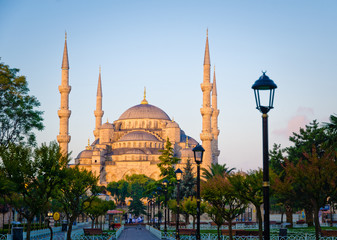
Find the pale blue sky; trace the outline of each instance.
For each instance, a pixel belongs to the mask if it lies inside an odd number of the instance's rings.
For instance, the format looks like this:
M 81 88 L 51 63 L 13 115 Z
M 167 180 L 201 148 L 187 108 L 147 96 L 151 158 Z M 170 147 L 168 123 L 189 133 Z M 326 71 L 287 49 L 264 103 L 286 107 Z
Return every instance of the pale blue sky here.
M 261 70 L 267 70 L 267 74 L 278 86 L 275 97 L 275 109 L 269 113 L 269 146 L 275 142 L 287 147 L 289 134 L 313 120 L 327 121 L 330 114 L 336 113 L 337 87 L 337 0 L 309 1 L 278 0 L 164 1 L 124 1 L 108 0 L 86 1 L 44 0 L 18 1 L 0 0 L 0 56 L 2 62 L 20 69 L 22 74 L 27 76 L 31 93 L 40 100 L 44 116 L 45 130 L 37 134 L 39 143 L 55 140 L 59 130 L 57 111 L 60 105 L 60 96 L 58 89 L 61 79 L 61 65 L 65 29 L 68 34 L 68 45 L 70 68 L 70 84 L 72 88 L 70 96 L 70 134 L 72 138 L 69 146 L 74 159 L 87 144 L 88 139 L 93 140 L 95 98 L 99 68 L 101 64 L 102 72 L 104 123 L 108 117 L 110 122 L 115 120 L 128 108 L 141 102 L 145 85 L 149 103 L 159 107 L 176 120 L 186 133 L 198 140 L 201 129 L 200 109 L 202 101 L 201 83 L 203 74 L 203 59 L 207 27 L 209 31 L 210 54 L 212 67 L 216 66 L 217 83 L 218 87 L 220 162 L 239 169 L 255 169 L 262 166 L 262 130 L 261 115 L 256 109 L 251 86 L 261 74 Z

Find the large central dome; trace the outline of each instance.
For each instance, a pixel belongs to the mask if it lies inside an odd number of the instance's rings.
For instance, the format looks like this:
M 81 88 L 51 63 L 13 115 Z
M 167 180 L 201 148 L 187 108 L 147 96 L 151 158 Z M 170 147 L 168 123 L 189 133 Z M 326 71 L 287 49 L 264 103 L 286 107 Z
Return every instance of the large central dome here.
M 169 116 L 162 110 L 159 108 L 155 106 L 148 104 L 140 104 L 132 107 L 125 111 L 119 118 L 119 120 L 134 119 L 157 119 L 170 120 Z

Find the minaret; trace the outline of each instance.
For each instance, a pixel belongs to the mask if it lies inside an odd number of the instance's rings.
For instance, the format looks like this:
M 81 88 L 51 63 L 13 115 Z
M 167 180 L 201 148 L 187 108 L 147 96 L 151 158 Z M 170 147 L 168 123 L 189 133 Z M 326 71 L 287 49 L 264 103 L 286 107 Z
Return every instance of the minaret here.
M 58 88 L 61 95 L 61 103 L 60 108 L 58 111 L 58 115 L 60 119 L 60 129 L 58 137 L 57 135 L 57 140 L 59 144 L 60 148 L 60 150 L 64 155 L 68 154 L 68 142 L 69 144 L 71 138 L 68 131 L 69 127 L 69 118 L 71 114 L 71 112 L 69 109 L 69 94 L 71 90 L 71 86 L 69 86 L 69 64 L 68 60 L 67 41 L 67 35 L 65 32 L 65 41 L 63 57 L 62 64 L 62 68 L 61 66 L 62 72 L 61 84 Z
M 97 91 L 96 100 L 96 110 L 94 111 L 94 115 L 96 120 L 95 124 L 95 128 L 94 132 L 95 140 L 99 138 L 99 129 L 102 124 L 102 117 L 104 113 L 104 111 L 102 111 L 102 94 L 101 77 L 101 66 L 99 69 L 99 74 Z
M 212 144 L 213 161 L 214 163 L 218 163 L 218 156 L 220 155 L 220 151 L 218 149 L 218 137 L 220 132 L 218 128 L 218 116 L 220 111 L 217 108 L 217 90 L 216 83 L 215 66 L 214 69 L 213 85 L 212 94 L 212 108 L 213 110 L 211 120 L 211 125 L 213 137 Z
M 211 117 L 212 113 L 211 102 L 210 94 L 212 89 L 212 84 L 210 81 L 210 58 L 208 40 L 208 29 L 207 32 L 206 44 L 205 48 L 204 63 L 203 83 L 201 85 L 201 89 L 203 93 L 203 101 L 202 108 L 200 109 L 202 117 L 202 131 L 200 135 L 200 138 L 202 142 L 202 145 L 205 150 L 203 160 L 202 167 L 207 169 L 211 166 L 212 160 L 212 150 L 211 143 L 213 138 L 211 130 Z

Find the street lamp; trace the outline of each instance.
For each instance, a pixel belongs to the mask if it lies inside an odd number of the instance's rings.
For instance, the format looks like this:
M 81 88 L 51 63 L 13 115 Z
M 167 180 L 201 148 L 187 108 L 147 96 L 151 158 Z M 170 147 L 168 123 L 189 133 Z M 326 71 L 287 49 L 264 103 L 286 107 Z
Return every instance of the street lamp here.
M 157 187 L 157 194 L 158 198 L 157 205 L 158 209 L 157 214 L 158 218 L 157 225 L 157 229 L 160 230 L 161 215 L 160 208 L 160 197 L 162 189 L 161 187 Z
M 196 196 L 197 204 L 197 232 L 196 239 L 199 240 L 200 240 L 200 165 L 202 162 L 203 158 L 204 148 L 200 145 L 198 144 L 197 146 L 192 149 L 194 153 L 194 159 L 197 165 L 197 198 Z
M 150 223 L 151 221 L 150 220 L 150 216 L 153 214 L 150 213 L 151 207 L 150 209 L 151 205 L 151 200 L 152 202 L 151 197 L 150 195 L 148 202 L 148 210 L 147 214 L 148 220 L 148 225 L 152 224 Z
M 263 131 L 263 191 L 264 213 L 264 240 L 270 240 L 270 220 L 269 211 L 270 207 L 269 198 L 269 190 L 270 186 L 269 179 L 269 165 L 268 142 L 268 114 L 269 110 L 273 108 L 274 96 L 275 88 L 276 90 L 277 86 L 265 73 L 267 72 L 261 72 L 264 74 L 253 84 L 252 88 L 254 91 L 256 104 L 256 108 L 262 113 Z M 261 105 L 261 100 L 265 101 Z
M 179 217 L 180 211 L 179 213 L 180 209 L 179 207 L 180 195 L 179 197 L 180 193 L 180 184 L 182 176 L 182 172 L 183 173 L 181 169 L 179 168 L 175 171 L 177 182 L 177 211 L 176 228 L 176 239 L 179 240 L 180 240 L 179 229 Z
M 164 207 L 165 208 L 164 212 L 165 216 L 164 218 L 165 218 L 164 228 L 164 232 L 167 233 L 167 199 L 168 185 L 169 181 L 166 179 L 164 179 L 164 181 L 162 183 L 164 187 L 165 198 Z
M 153 221 L 152 225 L 155 229 L 155 200 L 156 202 L 155 192 L 154 191 L 152 192 L 153 198 L 152 204 L 153 208 Z

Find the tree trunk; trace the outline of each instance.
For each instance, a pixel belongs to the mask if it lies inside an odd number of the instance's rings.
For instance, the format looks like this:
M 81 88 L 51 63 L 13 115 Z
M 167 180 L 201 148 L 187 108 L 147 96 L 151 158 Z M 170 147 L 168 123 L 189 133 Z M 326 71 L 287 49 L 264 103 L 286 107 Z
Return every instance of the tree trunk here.
M 261 240 L 263 239 L 262 221 L 262 215 L 260 206 L 255 206 L 256 210 L 256 214 L 258 221 L 259 238 Z
M 313 210 L 312 206 L 308 206 L 305 208 L 306 222 L 308 225 L 308 227 L 313 226 Z
M 218 240 L 222 240 L 221 239 L 220 229 L 221 225 L 217 225 L 217 228 Z
M 53 231 L 51 226 L 50 225 L 50 221 L 51 220 L 47 219 L 47 224 L 48 228 L 50 231 L 50 240 L 53 240 Z M 41 218 L 41 215 L 40 216 Z
M 11 207 L 10 209 L 8 221 L 8 234 L 10 234 L 10 225 L 12 224 L 10 224 L 12 216 L 13 209 Z
M 92 222 L 91 227 L 92 228 L 94 228 L 94 222 L 95 218 L 90 217 Z
M 189 214 L 185 214 L 185 221 L 186 227 L 189 223 Z
M 73 224 L 76 218 L 70 218 L 70 220 L 68 226 L 67 236 L 67 240 L 71 240 L 71 235 Z
M 26 239 L 30 239 L 31 225 L 33 218 L 34 217 L 31 217 L 27 218 L 27 226 Z
M 232 220 L 230 220 L 229 222 L 228 220 L 229 228 L 229 240 L 233 240 L 232 231 Z
M 319 220 L 319 208 L 315 202 L 314 205 L 314 216 L 315 228 L 315 232 L 316 240 L 319 240 L 320 239 L 319 235 L 320 237 L 321 230 Z
M 290 224 L 289 227 L 292 228 L 293 226 L 293 210 L 291 206 L 287 204 L 285 205 L 286 215 L 286 222 Z
M 193 229 L 195 229 L 195 217 L 196 219 L 195 215 L 191 216 L 193 217 Z

